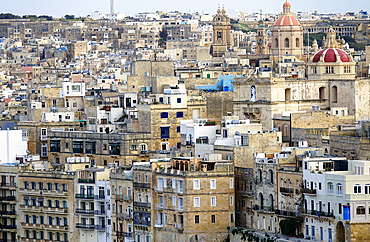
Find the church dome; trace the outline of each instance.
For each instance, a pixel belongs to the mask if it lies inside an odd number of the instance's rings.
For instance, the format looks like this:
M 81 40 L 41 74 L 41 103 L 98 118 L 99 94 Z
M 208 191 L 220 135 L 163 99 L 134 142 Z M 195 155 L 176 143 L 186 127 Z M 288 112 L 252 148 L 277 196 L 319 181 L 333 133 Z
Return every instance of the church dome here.
M 330 49 L 325 49 L 321 50 L 314 55 L 312 62 L 318 62 L 321 60 L 323 60 L 323 62 L 335 62 L 337 61 L 337 57 L 341 59 L 339 60 L 342 62 L 350 62 L 350 59 L 347 53 L 341 49 L 329 48 Z
M 290 11 L 291 5 L 286 1 L 283 5 L 283 15 L 276 21 L 274 26 L 300 26 L 300 24 L 298 20 L 294 17 L 292 16 Z
M 275 26 L 299 26 L 300 24 L 298 20 L 295 17 L 291 16 L 282 16 L 276 21 Z

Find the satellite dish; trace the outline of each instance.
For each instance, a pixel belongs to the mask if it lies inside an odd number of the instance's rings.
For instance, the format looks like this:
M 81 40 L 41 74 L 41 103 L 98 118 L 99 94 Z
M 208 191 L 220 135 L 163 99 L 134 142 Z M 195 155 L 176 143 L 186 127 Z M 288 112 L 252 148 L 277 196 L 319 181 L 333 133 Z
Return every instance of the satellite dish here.
M 177 148 L 176 145 L 173 145 L 173 149 L 176 149 Z
M 27 152 L 25 153 L 30 154 L 30 151 L 28 150 L 25 151 Z

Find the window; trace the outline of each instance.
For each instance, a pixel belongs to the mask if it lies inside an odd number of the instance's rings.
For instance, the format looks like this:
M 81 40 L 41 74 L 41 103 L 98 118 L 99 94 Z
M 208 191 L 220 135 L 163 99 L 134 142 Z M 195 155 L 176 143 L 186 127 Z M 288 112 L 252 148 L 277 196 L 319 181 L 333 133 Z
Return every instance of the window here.
M 210 182 L 210 189 L 216 189 L 216 180 L 215 179 L 211 179 Z
M 229 179 L 230 183 L 230 189 L 233 189 L 233 178 L 231 178 Z
M 36 189 L 36 182 L 31 182 L 31 189 Z
M 196 207 L 200 207 L 200 197 L 194 197 L 194 201 L 192 202 L 194 202 L 193 206 Z
M 341 214 L 342 214 L 342 204 L 340 203 L 338 203 L 338 213 Z
M 169 133 L 169 127 L 161 127 L 161 137 L 162 139 L 166 139 L 170 138 Z
M 361 185 L 359 184 L 355 184 L 354 187 L 354 193 L 356 194 L 360 194 L 361 192 Z
M 195 224 L 199 224 L 199 215 L 195 215 Z
M 321 182 L 319 182 L 319 190 L 321 190 L 322 189 Z M 312 187 L 311 189 L 313 189 Z
M 177 118 L 183 118 L 183 112 L 177 112 Z
M 160 103 L 163 103 L 163 97 L 160 97 L 159 100 Z
M 26 180 L 24 183 L 24 188 L 27 189 L 28 189 L 29 185 L 29 184 Z
M 365 207 L 363 206 L 358 206 L 356 209 L 356 214 L 359 215 L 364 215 L 365 213 Z
M 181 98 L 177 98 L 177 103 L 181 103 Z
M 200 188 L 200 180 L 198 179 L 194 179 L 193 182 L 193 190 L 199 190 Z
M 215 223 L 215 215 L 211 215 L 211 223 Z
M 172 206 L 175 207 L 176 207 L 176 196 L 173 196 L 172 199 Z
M 230 206 L 233 206 L 233 196 L 230 196 Z
M 180 133 L 180 126 L 177 126 L 177 133 Z
M 47 143 L 45 143 L 41 145 L 41 156 L 43 157 L 47 157 L 48 155 L 48 148 Z
M 300 43 L 299 38 L 296 38 L 296 47 L 300 47 Z
M 337 186 L 337 195 L 342 195 L 342 184 L 338 183 Z
M 132 145 L 132 150 L 134 151 L 138 150 L 136 148 L 136 145 Z
M 334 67 L 332 66 L 327 66 L 326 68 L 326 72 L 324 73 L 329 74 L 333 74 L 334 72 Z
M 365 194 L 370 194 L 370 184 L 365 184 L 364 187 Z
M 63 191 L 67 191 L 67 184 L 62 184 L 62 189 Z
M 327 193 L 329 194 L 333 194 L 333 183 L 329 182 L 328 184 Z
M 289 48 L 289 38 L 285 38 L 285 47 Z
M 249 146 L 249 136 L 247 135 L 243 136 L 241 136 L 241 145 L 244 146 Z
M 59 191 L 59 183 L 55 183 L 54 186 L 56 191 Z
M 52 190 L 52 184 L 51 183 L 47 183 L 48 190 Z
M 50 152 L 60 152 L 60 140 L 50 140 Z
M 212 196 L 211 199 L 211 207 L 216 207 L 216 196 Z
M 174 178 L 172 178 L 172 188 L 175 189 L 176 189 L 176 179 Z
M 162 120 L 164 118 L 168 118 L 168 112 L 162 112 L 161 115 Z

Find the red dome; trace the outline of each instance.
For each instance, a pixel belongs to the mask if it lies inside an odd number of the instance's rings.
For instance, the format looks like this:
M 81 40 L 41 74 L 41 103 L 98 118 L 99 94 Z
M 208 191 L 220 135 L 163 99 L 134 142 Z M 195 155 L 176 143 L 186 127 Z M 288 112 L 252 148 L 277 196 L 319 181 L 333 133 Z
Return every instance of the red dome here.
M 296 18 L 292 16 L 288 15 L 284 15 L 282 16 L 276 21 L 275 26 L 299 26 L 300 24 Z
M 291 5 L 286 1 L 283 5 L 283 7 L 291 7 Z
M 336 62 L 337 60 L 336 55 L 337 53 L 340 57 L 340 60 L 343 62 L 350 62 L 348 54 L 344 51 L 339 49 L 334 49 L 330 48 L 332 49 L 325 49 L 321 50 L 315 54 L 314 59 L 313 57 L 313 62 L 319 62 L 321 56 L 324 55 L 324 62 Z

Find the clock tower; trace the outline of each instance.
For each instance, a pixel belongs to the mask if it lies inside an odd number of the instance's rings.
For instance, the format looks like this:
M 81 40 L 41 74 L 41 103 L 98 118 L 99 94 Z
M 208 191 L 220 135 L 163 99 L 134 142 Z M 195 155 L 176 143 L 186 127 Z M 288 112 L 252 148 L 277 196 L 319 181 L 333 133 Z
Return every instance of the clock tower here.
M 257 29 L 256 44 L 256 54 L 259 55 L 267 55 L 268 53 L 268 37 L 266 33 L 266 29 L 263 26 L 261 22 L 259 25 L 259 28 Z

